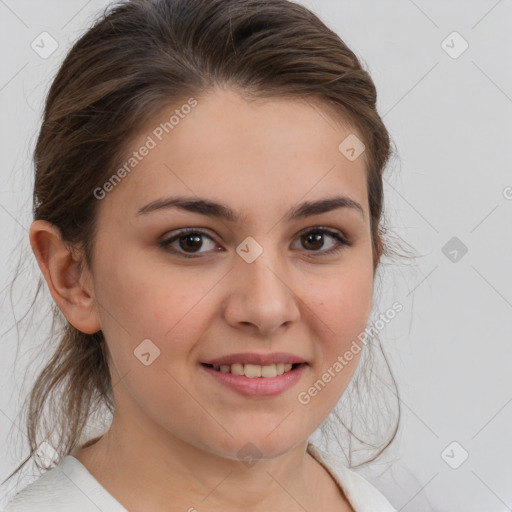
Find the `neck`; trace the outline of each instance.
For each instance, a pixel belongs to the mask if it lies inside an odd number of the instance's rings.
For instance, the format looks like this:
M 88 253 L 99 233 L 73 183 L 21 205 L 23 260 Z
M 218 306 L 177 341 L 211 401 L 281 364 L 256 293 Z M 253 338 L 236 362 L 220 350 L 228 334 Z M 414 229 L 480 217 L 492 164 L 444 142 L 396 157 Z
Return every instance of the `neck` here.
M 122 424 L 116 416 L 109 431 L 93 445 L 79 449 L 74 455 L 112 496 L 126 508 L 132 511 L 143 510 L 147 512 L 165 510 L 171 503 L 173 509 L 192 512 L 204 510 L 238 511 L 243 508 L 258 512 L 271 509 L 283 509 L 291 512 L 318 509 L 320 496 L 320 480 L 325 479 L 325 471 L 306 451 L 307 441 L 302 442 L 278 457 L 248 461 L 220 456 L 205 447 L 198 447 L 175 438 L 166 431 L 150 432 L 133 422 Z

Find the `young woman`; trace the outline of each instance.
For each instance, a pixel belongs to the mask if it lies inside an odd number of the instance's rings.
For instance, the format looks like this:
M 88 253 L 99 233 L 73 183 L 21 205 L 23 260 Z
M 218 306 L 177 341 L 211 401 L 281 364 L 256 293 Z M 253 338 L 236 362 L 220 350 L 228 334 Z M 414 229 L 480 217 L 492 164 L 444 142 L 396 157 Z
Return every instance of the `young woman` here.
M 337 405 L 351 381 L 362 354 L 371 348 L 364 335 L 372 304 L 375 273 L 386 248 L 382 227 L 383 173 L 390 154 L 390 137 L 376 110 L 376 87 L 352 51 L 308 9 L 286 0 L 126 0 L 114 5 L 73 45 L 50 88 L 35 153 L 34 219 L 30 231 L 30 244 L 64 324 L 57 351 L 38 378 L 30 398 L 29 435 L 32 459 L 38 446 L 36 435 L 46 402 L 59 390 L 56 424 L 58 464 L 18 493 L 6 508 L 7 512 L 36 511 L 262 511 L 385 512 L 394 510 L 386 498 L 363 477 L 308 440 Z M 101 405 L 114 414 L 107 432 L 84 443 L 84 425 Z

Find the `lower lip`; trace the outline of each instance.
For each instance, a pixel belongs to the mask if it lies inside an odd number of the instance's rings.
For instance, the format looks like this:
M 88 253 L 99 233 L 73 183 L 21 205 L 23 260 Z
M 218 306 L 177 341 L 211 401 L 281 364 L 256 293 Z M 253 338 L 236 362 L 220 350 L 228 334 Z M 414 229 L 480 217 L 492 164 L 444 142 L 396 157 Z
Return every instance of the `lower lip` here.
M 201 364 L 200 366 L 214 378 L 218 382 L 228 387 L 245 396 L 254 396 L 258 397 L 265 396 L 276 396 L 290 388 L 296 384 L 306 369 L 306 365 L 304 362 L 293 369 L 278 376 L 266 378 L 262 377 L 250 378 L 243 376 L 236 375 L 215 370 L 211 367 Z

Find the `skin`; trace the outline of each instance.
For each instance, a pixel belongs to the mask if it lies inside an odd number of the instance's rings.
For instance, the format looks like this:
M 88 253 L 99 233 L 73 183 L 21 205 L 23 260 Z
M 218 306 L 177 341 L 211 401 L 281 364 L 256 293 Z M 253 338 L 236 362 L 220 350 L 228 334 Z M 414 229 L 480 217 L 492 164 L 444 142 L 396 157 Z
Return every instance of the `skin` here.
M 337 148 L 344 138 L 355 131 L 337 122 L 316 104 L 295 99 L 248 100 L 231 89 L 217 88 L 200 97 L 197 105 L 99 204 L 98 232 L 92 270 L 78 271 L 79 252 L 70 253 L 52 224 L 35 220 L 30 229 L 30 242 L 54 299 L 72 326 L 88 334 L 103 330 L 112 358 L 110 362 L 116 412 L 110 430 L 92 446 L 79 449 L 73 454 L 119 502 L 131 511 L 175 510 L 254 511 L 352 510 L 345 497 L 324 468 L 306 452 L 307 439 L 326 418 L 347 387 L 358 363 L 360 352 L 306 406 L 298 402 L 297 393 L 308 389 L 349 347 L 366 325 L 371 307 L 374 273 L 364 157 L 349 161 Z M 288 351 L 304 358 L 309 364 L 297 385 L 275 397 L 247 398 L 221 385 L 201 369 L 199 362 L 231 353 Z M 137 216 L 138 209 L 154 200 L 176 195 L 197 196 L 220 202 L 246 217 L 240 224 L 174 208 Z M 343 194 L 360 203 L 365 215 L 347 207 L 288 222 L 282 219 L 288 210 L 305 200 L 314 201 Z M 186 227 L 199 228 L 213 238 L 202 237 L 202 245 L 181 247 L 200 256 L 188 259 L 159 246 L 158 241 Z M 337 242 L 327 234 L 316 252 L 300 234 L 318 226 L 328 227 L 353 242 L 335 254 L 321 255 Z M 265 249 L 256 260 L 248 264 L 234 250 L 249 235 Z M 142 340 L 150 338 L 161 354 L 147 367 L 133 353 Z M 257 447 L 262 458 L 249 468 L 236 455 L 248 441 Z M 139 148 L 159 123 L 169 118 L 167 110 L 140 132 L 127 154 Z M 179 240 L 171 245 L 179 252 Z

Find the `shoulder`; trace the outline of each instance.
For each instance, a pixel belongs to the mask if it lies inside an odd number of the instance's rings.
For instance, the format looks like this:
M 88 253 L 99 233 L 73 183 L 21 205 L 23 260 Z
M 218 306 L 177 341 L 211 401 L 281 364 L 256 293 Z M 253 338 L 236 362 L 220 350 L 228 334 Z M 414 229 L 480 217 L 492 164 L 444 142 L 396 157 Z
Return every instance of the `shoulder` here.
M 53 468 L 44 473 L 17 493 L 7 504 L 3 512 L 61 512 L 72 510 L 76 512 L 93 512 L 104 511 L 127 512 L 124 508 L 103 488 L 77 459 L 69 455 L 62 458 L 60 462 Z
M 72 483 L 65 475 L 62 471 L 62 460 L 58 465 L 44 473 L 17 493 L 6 506 L 3 512 L 20 512 L 36 510 L 40 512 L 44 512 L 57 509 L 61 507 L 76 505 L 76 498 Z
M 307 447 L 308 451 L 319 463 L 323 465 L 342 489 L 350 503 L 356 512 L 374 512 L 377 510 L 380 512 L 396 512 L 396 510 L 383 495 L 383 494 L 361 475 L 340 463 L 340 460 L 333 455 L 321 449 L 309 442 Z

